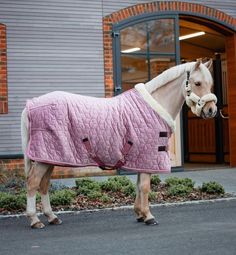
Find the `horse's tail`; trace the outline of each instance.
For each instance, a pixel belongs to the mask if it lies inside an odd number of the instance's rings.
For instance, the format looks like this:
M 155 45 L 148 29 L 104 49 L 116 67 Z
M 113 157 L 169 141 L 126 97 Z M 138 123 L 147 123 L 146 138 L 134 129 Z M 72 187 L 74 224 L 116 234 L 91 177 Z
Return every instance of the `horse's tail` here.
M 25 108 L 22 113 L 21 118 L 21 130 L 22 148 L 24 156 L 24 160 L 25 168 L 24 166 L 26 176 L 28 176 L 28 174 L 31 168 L 31 161 L 26 154 L 26 152 L 29 140 L 29 131 L 28 126 L 29 128 L 29 122 L 27 114 L 27 112 L 26 108 Z

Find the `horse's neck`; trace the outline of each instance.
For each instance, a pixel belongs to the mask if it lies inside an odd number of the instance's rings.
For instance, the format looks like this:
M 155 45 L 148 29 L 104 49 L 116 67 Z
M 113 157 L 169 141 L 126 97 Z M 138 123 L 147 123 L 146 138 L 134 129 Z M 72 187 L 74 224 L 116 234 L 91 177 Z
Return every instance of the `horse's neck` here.
M 152 95 L 155 100 L 170 114 L 173 119 L 174 121 L 181 109 L 185 99 L 183 95 L 183 83 L 186 78 L 186 74 L 184 73 L 176 79 L 164 85 L 152 92 Z

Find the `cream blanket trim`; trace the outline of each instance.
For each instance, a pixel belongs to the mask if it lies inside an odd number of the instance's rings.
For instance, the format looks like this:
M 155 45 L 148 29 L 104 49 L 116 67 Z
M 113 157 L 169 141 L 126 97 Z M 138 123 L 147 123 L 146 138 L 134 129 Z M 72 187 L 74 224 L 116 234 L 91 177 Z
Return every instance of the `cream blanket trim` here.
M 153 110 L 157 112 L 160 116 L 161 117 L 165 120 L 172 130 L 172 132 L 175 132 L 176 126 L 175 122 L 168 112 L 158 103 L 157 102 L 146 89 L 144 84 L 142 83 L 140 83 L 136 85 L 135 84 L 135 88 L 140 94 L 146 102 Z

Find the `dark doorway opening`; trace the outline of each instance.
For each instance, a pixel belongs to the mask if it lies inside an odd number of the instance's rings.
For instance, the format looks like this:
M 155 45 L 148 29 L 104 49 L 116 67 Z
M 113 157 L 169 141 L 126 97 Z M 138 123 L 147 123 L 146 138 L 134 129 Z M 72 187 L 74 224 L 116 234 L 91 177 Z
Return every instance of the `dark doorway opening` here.
M 196 164 L 191 167 L 196 168 L 197 164 L 201 169 L 201 166 L 208 163 L 211 164 L 225 164 L 229 163 L 229 145 L 228 122 L 227 111 L 228 113 L 227 88 L 227 76 L 225 46 L 225 37 L 214 28 L 214 26 L 206 24 L 202 21 L 197 20 L 193 22 L 192 18 L 185 17 L 180 19 L 180 36 L 202 33 L 201 35 L 186 39 L 180 41 L 180 52 L 181 62 L 196 60 L 198 58 L 213 58 L 212 74 L 214 78 L 214 92 L 218 99 L 217 105 L 219 110 L 217 115 L 214 119 L 204 120 L 192 114 L 188 107 L 184 104 L 183 111 L 183 130 L 184 164 L 188 169 L 192 163 Z

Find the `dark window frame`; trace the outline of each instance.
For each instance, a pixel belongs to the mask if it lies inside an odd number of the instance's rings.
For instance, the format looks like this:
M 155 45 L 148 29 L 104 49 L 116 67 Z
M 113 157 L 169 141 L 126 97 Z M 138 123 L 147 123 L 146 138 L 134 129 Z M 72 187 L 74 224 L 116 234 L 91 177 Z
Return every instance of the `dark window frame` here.
M 165 55 L 171 56 L 169 55 L 175 56 L 175 60 L 176 64 L 180 64 L 180 47 L 178 38 L 179 36 L 179 15 L 177 14 L 165 14 L 165 15 L 157 13 L 153 13 L 149 14 L 144 14 L 127 19 L 115 24 L 113 24 L 112 34 L 113 38 L 113 70 L 114 74 L 113 78 L 114 84 L 114 95 L 118 95 L 118 94 L 122 93 L 122 89 L 121 66 L 121 55 L 124 53 L 121 53 L 120 36 L 120 31 L 125 28 L 135 25 L 139 23 L 162 19 L 173 19 L 174 21 L 175 46 L 175 53 L 153 53 L 148 56 L 150 59 L 150 55 L 167 56 Z M 140 54 L 145 54 L 143 53 L 136 53 L 137 55 Z M 149 76 L 150 78 L 150 73 Z

